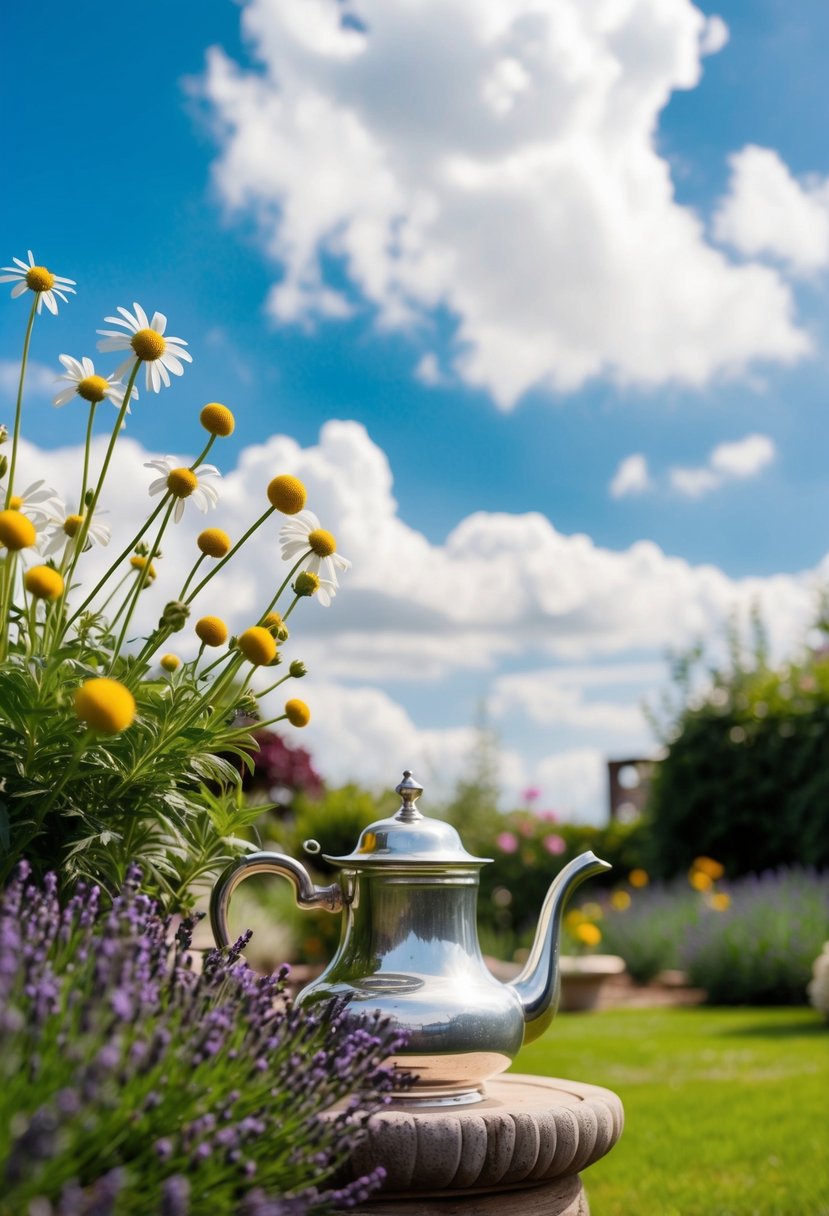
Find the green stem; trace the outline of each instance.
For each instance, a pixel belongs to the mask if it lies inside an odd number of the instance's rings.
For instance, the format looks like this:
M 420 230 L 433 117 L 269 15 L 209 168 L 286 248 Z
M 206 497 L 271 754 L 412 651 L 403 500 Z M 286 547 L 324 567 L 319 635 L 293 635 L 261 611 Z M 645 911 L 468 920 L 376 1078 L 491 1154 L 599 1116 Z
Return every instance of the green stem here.
M 88 728 L 78 740 L 69 762 L 62 770 L 61 774 L 44 799 L 38 802 L 35 821 L 23 840 L 11 853 L 0 875 L 0 883 L 5 879 L 17 863 L 18 858 L 23 855 L 31 842 L 36 838 L 40 831 L 47 814 L 52 808 L 57 798 L 71 779 L 75 776 L 83 753 L 95 732 Z
M 201 553 L 191 570 L 177 598 L 180 601 L 184 600 L 188 588 L 192 580 L 196 574 L 201 564 L 207 555 L 203 553 Z
M 85 440 L 84 459 L 81 488 L 79 500 L 79 513 L 83 516 L 85 508 L 85 497 L 87 488 L 92 435 L 94 418 L 98 403 L 94 401 L 90 403 L 90 407 Z
M 39 299 L 39 292 L 35 294 L 27 325 L 24 342 L 17 396 L 12 448 L 6 497 L 4 506 L 7 510 L 12 497 L 22 414 L 22 397 L 31 336 Z
M 9 640 L 8 636 L 9 628 L 9 616 L 14 563 L 17 555 L 15 551 L 8 550 L 3 564 L 2 579 L 2 588 L 0 592 L 0 624 L 2 631 L 0 638 L 0 660 L 5 659 L 8 653 Z
M 282 677 L 270 686 L 256 692 L 257 699 L 268 695 L 283 683 L 292 678 L 289 671 Z
M 276 509 L 271 506 L 258 518 L 223 558 L 218 561 L 211 571 L 207 574 L 190 594 L 185 602 L 190 604 L 203 588 L 233 556 L 249 538 Z
M 261 615 L 258 623 L 261 625 L 267 616 L 273 609 L 279 598 L 302 563 L 312 551 L 309 549 L 307 553 L 302 554 L 290 571 L 270 602 Z M 287 617 L 288 613 L 283 616 L 283 620 Z
M 134 590 L 131 594 L 131 600 L 117 641 L 113 651 L 112 665 L 114 666 L 124 641 L 127 629 L 134 614 L 139 596 L 145 585 L 152 567 L 152 563 L 160 548 L 160 543 L 176 504 L 176 499 L 170 495 L 169 504 L 148 556 L 139 572 L 139 576 Z
M 136 359 L 127 384 L 122 404 L 116 420 L 89 508 L 83 511 L 83 520 L 77 536 L 77 542 L 67 577 L 67 584 L 71 583 L 71 579 L 80 555 L 83 551 L 90 524 L 95 512 L 107 474 L 116 442 L 128 409 L 133 388 L 141 362 L 140 358 Z
M 286 611 L 283 615 L 283 621 L 286 621 L 297 604 L 302 597 L 296 595 L 294 599 Z

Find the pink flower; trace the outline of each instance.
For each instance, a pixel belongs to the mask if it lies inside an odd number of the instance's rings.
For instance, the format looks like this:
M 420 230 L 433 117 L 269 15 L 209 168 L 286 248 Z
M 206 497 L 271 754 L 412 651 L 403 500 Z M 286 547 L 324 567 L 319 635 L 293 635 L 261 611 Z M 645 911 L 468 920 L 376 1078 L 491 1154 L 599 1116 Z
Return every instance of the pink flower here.
M 544 838 L 543 845 L 548 852 L 553 855 L 559 855 L 566 851 L 566 842 L 562 837 L 556 834 L 550 834 Z
M 538 787 L 528 787 L 523 791 L 522 796 L 523 800 L 527 803 L 532 803 L 540 797 L 541 791 Z
M 538 818 L 542 821 L 548 823 L 555 823 L 559 822 L 559 816 L 553 809 L 549 809 L 538 812 Z
M 518 829 L 524 838 L 531 837 L 534 833 L 534 824 L 530 819 L 520 821 Z
M 502 852 L 512 854 L 516 852 L 518 848 L 518 841 L 516 836 L 511 832 L 501 832 L 496 838 L 496 845 Z

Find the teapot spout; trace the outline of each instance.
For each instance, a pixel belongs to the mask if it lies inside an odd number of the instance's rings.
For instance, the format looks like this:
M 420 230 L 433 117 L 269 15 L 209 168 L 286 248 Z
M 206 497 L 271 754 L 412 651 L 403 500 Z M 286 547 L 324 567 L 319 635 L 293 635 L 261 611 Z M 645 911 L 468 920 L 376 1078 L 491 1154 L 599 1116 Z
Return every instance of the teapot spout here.
M 552 883 L 544 900 L 534 941 L 524 969 L 510 984 L 518 995 L 524 1012 L 525 1026 L 524 1043 L 530 1042 L 542 1034 L 554 1017 L 558 1001 L 560 983 L 558 959 L 561 924 L 564 910 L 572 892 L 587 878 L 612 868 L 610 864 L 598 858 L 591 850 L 580 855 L 565 866 Z

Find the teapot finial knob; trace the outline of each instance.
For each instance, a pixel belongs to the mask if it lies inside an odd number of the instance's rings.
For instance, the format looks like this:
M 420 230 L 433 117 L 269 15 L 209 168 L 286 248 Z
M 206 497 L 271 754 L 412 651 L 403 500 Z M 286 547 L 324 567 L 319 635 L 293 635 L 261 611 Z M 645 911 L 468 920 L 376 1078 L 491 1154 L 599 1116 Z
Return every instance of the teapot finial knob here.
M 423 818 L 415 803 L 423 791 L 423 787 L 414 779 L 411 770 L 404 770 L 403 779 L 395 788 L 395 792 L 401 796 L 402 802 L 395 818 L 403 822 L 411 822 Z

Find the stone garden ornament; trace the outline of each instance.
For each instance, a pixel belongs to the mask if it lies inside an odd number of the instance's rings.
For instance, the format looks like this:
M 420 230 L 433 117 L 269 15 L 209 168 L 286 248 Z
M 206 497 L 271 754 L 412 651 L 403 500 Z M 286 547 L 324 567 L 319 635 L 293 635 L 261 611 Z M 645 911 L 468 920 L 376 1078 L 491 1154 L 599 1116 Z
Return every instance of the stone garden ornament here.
M 418 1075 L 414 1087 L 401 1096 L 406 1103 L 457 1105 L 478 1102 L 484 1095 L 484 1083 L 507 1069 L 522 1045 L 541 1035 L 554 1017 L 560 993 L 559 938 L 563 910 L 572 892 L 585 879 L 611 867 L 588 851 L 568 863 L 553 881 L 544 900 L 532 949 L 521 973 L 511 983 L 501 984 L 486 968 L 478 942 L 476 912 L 480 868 L 490 860 L 468 854 L 456 830 L 444 821 L 423 816 L 415 804 L 423 789 L 407 770 L 396 790 L 403 800 L 395 816 L 377 821 L 363 831 L 352 854 L 324 858 L 339 869 L 339 880 L 327 887 L 316 887 L 302 863 L 278 852 L 256 852 L 229 866 L 216 884 L 211 901 L 211 923 L 218 944 L 230 944 L 226 912 L 234 890 L 245 878 L 268 871 L 290 879 L 299 908 L 322 908 L 344 916 L 339 949 L 322 974 L 299 993 L 298 1002 L 305 1007 L 347 997 L 352 1011 L 379 1012 L 406 1034 L 406 1045 L 390 1063 Z M 308 851 L 319 851 L 316 842 L 306 842 Z

